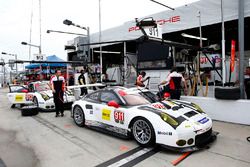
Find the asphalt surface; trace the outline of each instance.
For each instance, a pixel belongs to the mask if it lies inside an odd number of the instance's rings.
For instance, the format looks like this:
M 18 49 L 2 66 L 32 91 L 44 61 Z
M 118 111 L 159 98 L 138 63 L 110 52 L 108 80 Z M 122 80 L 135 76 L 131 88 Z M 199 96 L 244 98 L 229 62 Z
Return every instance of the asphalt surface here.
M 86 128 L 77 127 L 70 116 L 70 110 L 65 111 L 65 117 L 54 118 L 55 113 L 51 112 L 40 112 L 37 116 L 29 117 L 22 117 L 19 108 L 11 109 L 6 95 L 9 89 L 0 89 L 0 167 L 53 167 L 57 166 L 64 167 L 118 166 L 155 167 L 163 167 L 174 166 L 170 163 L 180 157 L 180 153 L 173 152 L 160 148 L 140 148 L 135 141 L 123 139 L 105 134 Z M 213 129 L 219 133 L 217 140 L 206 149 L 193 153 L 177 165 L 183 167 L 211 167 L 223 166 L 232 167 L 250 167 L 250 143 L 246 139 L 250 134 L 250 126 L 240 125 L 214 121 L 213 125 Z

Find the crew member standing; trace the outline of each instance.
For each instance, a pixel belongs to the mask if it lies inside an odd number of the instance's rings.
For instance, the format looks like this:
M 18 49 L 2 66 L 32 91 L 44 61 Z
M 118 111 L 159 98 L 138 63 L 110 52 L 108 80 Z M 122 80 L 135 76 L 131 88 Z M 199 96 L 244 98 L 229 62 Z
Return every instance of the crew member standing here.
M 246 67 L 246 70 L 244 78 L 245 90 L 247 97 L 247 99 L 250 99 L 250 67 Z
M 184 94 L 187 95 L 187 87 L 184 77 L 179 73 L 177 71 L 176 67 L 173 67 L 170 74 L 167 77 L 166 81 L 161 82 L 160 85 L 167 84 L 168 89 L 170 94 L 171 99 L 180 99 L 181 91 L 181 83 L 183 83 L 184 87 Z
M 60 112 L 62 117 L 64 116 L 64 102 L 63 98 L 65 89 L 65 80 L 63 76 L 61 76 L 61 71 L 59 70 L 54 71 L 56 72 L 54 76 L 52 76 L 50 81 L 52 92 L 53 90 L 53 96 L 55 105 L 56 113 L 55 117 L 58 117 Z
M 85 71 L 83 70 L 81 70 L 81 73 L 79 77 L 78 76 L 78 81 L 79 85 L 86 85 L 85 75 L 84 77 Z M 89 92 L 87 92 L 87 88 L 85 87 L 81 87 L 81 94 L 79 95 L 83 96 L 81 95 L 85 95 Z
M 143 71 L 141 72 L 140 73 L 137 78 L 136 83 L 137 86 L 141 87 L 145 87 L 145 86 L 144 82 L 150 78 L 151 77 L 146 77 L 145 79 L 146 74 L 147 73 Z

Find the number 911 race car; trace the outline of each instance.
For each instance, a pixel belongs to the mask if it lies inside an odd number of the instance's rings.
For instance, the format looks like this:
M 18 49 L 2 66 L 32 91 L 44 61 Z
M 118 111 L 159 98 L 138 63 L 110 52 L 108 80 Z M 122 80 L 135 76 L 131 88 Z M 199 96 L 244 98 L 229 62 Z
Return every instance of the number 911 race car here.
M 10 85 L 9 87 L 9 91 L 10 91 L 7 95 L 8 99 L 14 108 L 16 104 L 20 104 L 22 106 L 26 105 L 33 104 L 39 108 L 39 109 L 48 111 L 53 110 L 55 110 L 55 106 L 53 98 L 53 94 L 51 89 L 49 85 L 49 82 L 45 81 L 39 82 L 41 81 L 35 81 L 37 82 L 32 82 L 26 87 L 27 86 L 17 85 Z M 64 105 L 66 106 L 70 106 L 71 108 L 72 103 L 75 101 L 75 97 L 71 91 L 66 91 L 64 94 Z
M 210 140 L 215 138 L 212 132 L 212 119 L 196 105 L 188 102 L 171 100 L 157 101 L 154 94 L 147 90 L 128 89 L 121 87 L 114 87 L 112 88 L 108 88 L 96 91 L 87 95 L 81 99 L 74 102 L 72 106 L 72 113 L 71 113 L 75 123 L 79 126 L 87 126 L 121 136 L 133 137 L 137 143 L 143 146 L 147 146 L 155 144 L 155 143 L 160 144 L 170 149 L 184 152 L 197 150 L 201 147 L 207 144 Z

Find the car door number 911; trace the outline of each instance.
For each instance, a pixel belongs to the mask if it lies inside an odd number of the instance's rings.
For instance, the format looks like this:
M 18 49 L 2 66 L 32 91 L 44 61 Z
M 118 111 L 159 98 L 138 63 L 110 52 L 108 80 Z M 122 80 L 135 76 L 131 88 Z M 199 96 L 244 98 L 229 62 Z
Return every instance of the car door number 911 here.
M 114 111 L 114 118 L 115 122 L 123 124 L 124 122 L 124 113 L 119 111 Z

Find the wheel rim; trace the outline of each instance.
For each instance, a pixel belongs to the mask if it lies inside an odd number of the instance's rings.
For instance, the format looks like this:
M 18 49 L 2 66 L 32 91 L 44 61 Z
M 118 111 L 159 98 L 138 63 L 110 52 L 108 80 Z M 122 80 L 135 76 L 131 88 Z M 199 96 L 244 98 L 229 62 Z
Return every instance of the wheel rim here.
M 82 124 L 83 120 L 83 113 L 81 109 L 82 108 L 76 107 L 74 109 L 74 119 L 77 124 Z
M 133 133 L 135 138 L 138 142 L 142 144 L 146 144 L 150 141 L 152 134 L 150 127 L 146 121 L 142 120 L 137 120 L 133 125 Z

